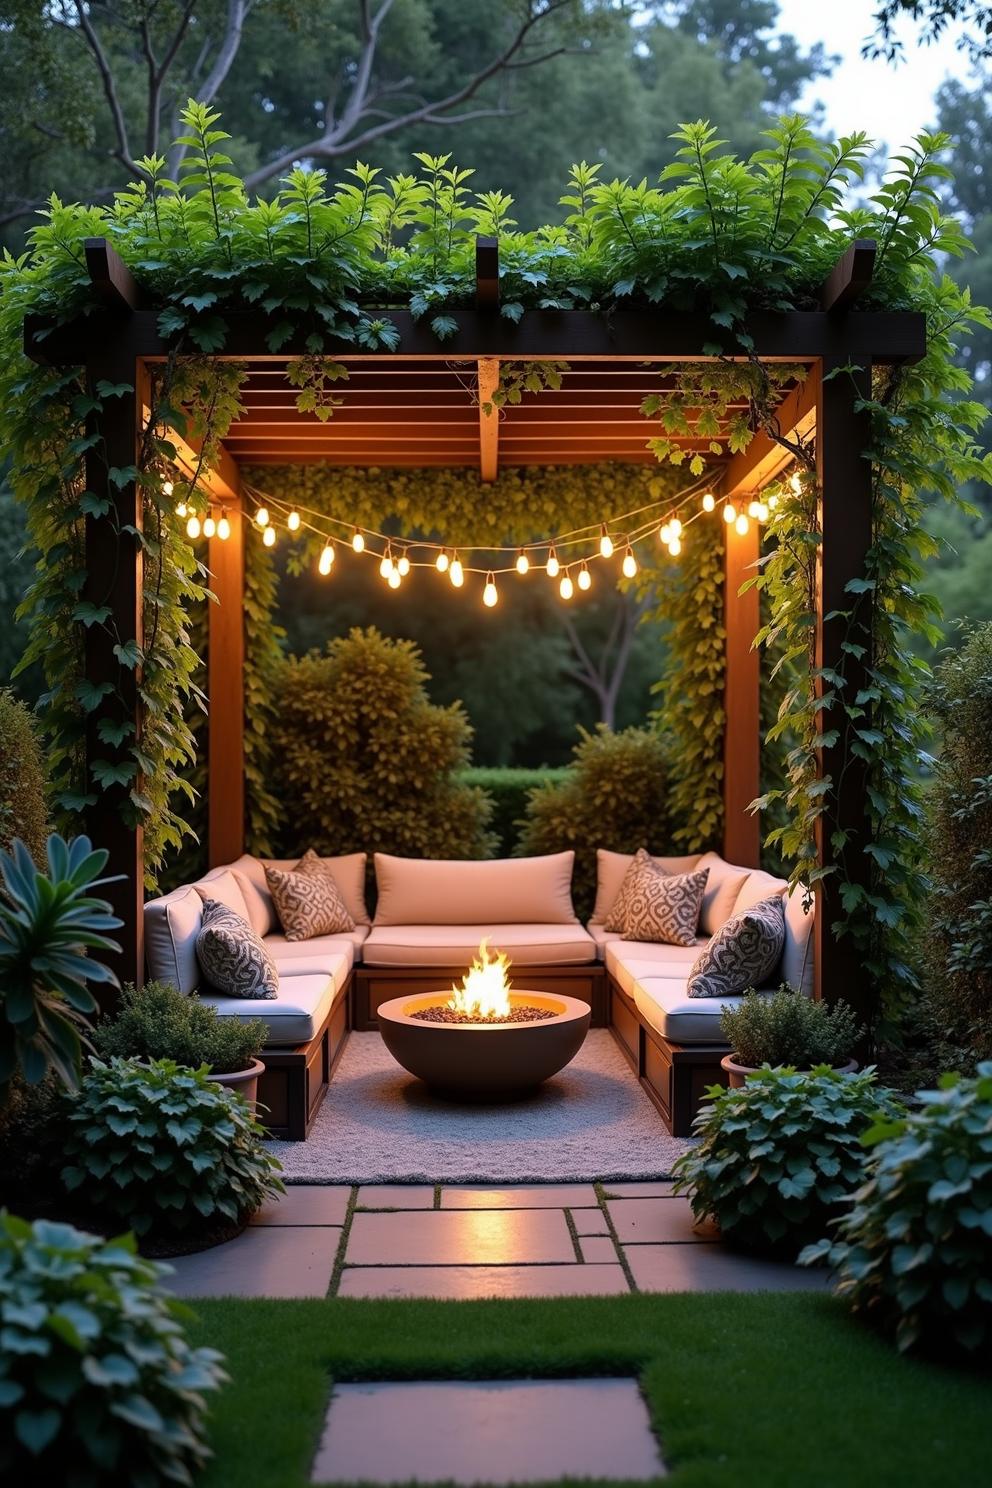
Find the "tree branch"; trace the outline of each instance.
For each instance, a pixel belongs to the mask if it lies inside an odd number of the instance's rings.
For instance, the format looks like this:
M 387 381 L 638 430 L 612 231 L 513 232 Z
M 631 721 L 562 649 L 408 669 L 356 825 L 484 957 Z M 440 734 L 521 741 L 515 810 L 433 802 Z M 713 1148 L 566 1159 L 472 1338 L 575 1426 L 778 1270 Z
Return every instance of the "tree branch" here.
M 92 25 L 84 0 L 73 0 L 81 32 L 95 60 L 111 116 L 117 140 L 117 149 L 112 153 L 132 176 L 142 179 L 142 174 L 131 154 L 127 127 L 111 67 L 102 45 Z

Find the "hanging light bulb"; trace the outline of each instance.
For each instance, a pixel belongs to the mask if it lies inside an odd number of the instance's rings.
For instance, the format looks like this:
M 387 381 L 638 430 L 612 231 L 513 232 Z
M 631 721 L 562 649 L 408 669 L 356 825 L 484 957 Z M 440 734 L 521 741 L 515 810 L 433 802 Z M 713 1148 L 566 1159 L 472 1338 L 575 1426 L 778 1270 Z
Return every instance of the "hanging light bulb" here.
M 756 498 L 749 502 L 747 513 L 749 517 L 756 520 L 758 516 L 759 503 Z
M 606 523 L 601 523 L 601 531 L 599 543 L 600 553 L 602 557 L 607 558 L 611 557 L 614 551 L 614 543 L 608 531 Z
M 217 523 L 217 536 L 221 541 L 225 541 L 229 540 L 232 531 L 230 522 L 225 512 L 222 511 L 221 516 Z
M 727 502 L 723 509 L 723 519 L 729 525 L 735 522 L 737 515 L 736 507 L 732 502 Z
M 498 592 L 492 571 L 487 574 L 487 579 L 483 593 L 483 602 L 487 607 L 491 608 L 495 607 L 498 601 Z
M 399 588 L 401 583 L 401 576 L 395 565 L 391 570 L 388 577 L 388 586 L 394 590 Z
M 515 565 L 517 573 L 524 576 L 529 570 L 530 566 L 530 561 L 528 556 L 523 547 L 521 547 L 518 552 Z
M 672 534 L 670 523 L 667 522 L 660 527 L 659 536 L 662 542 L 667 545 L 670 542 Z
M 187 505 L 184 501 L 180 501 L 176 504 L 175 511 L 177 516 L 184 519 L 188 513 L 188 509 Z
M 550 546 L 546 567 L 546 571 L 548 576 L 553 579 L 559 574 L 560 569 L 560 565 L 553 542 Z
M 276 540 L 275 528 L 270 525 L 265 528 L 263 535 L 263 544 L 267 547 L 274 547 Z
M 625 578 L 632 578 L 636 575 L 638 566 L 636 560 L 633 550 L 628 542 L 624 555 L 622 563 L 622 572 Z
M 681 521 L 678 517 L 674 517 L 670 520 L 669 527 L 671 538 L 678 538 L 682 535 L 683 525 Z
M 381 560 L 379 567 L 380 576 L 385 579 L 390 580 L 394 572 L 394 562 L 392 556 L 391 548 L 388 544 Z
M 572 598 L 574 590 L 573 582 L 566 569 L 561 578 L 559 586 L 559 592 L 562 599 L 567 601 Z
M 217 525 L 212 513 L 208 514 L 203 523 L 203 534 L 207 539 L 211 539 L 216 535 Z
M 328 575 L 335 560 L 335 553 L 333 545 L 328 541 L 321 553 L 318 563 L 318 572 L 323 576 Z
M 463 587 L 464 578 L 463 567 L 456 551 L 456 553 L 450 565 L 450 579 L 453 586 L 457 588 Z
M 172 481 L 167 479 L 163 482 L 162 489 L 163 495 L 166 497 L 170 497 L 173 493 L 174 489 L 174 485 Z
M 443 547 L 436 557 L 435 564 L 436 568 L 440 573 L 444 573 L 448 570 L 450 560 L 446 549 Z
M 779 503 L 779 496 L 777 492 L 773 492 L 768 495 L 766 504 L 770 512 L 776 509 Z
M 587 562 L 583 561 L 580 567 L 577 579 L 578 586 L 581 590 L 586 591 L 590 589 L 592 581 Z
M 301 520 L 299 512 L 293 508 L 289 514 L 287 520 L 287 528 L 291 531 L 296 531 L 300 528 Z
M 682 550 L 682 546 L 681 539 L 677 537 L 673 537 L 668 545 L 668 551 L 671 557 L 678 557 Z
M 186 527 L 188 537 L 195 540 L 200 536 L 201 530 L 201 525 L 199 517 L 194 512 L 189 518 Z
M 405 577 L 409 574 L 411 566 L 409 558 L 405 551 L 401 553 L 397 563 L 397 570 L 401 577 Z
M 769 517 L 769 509 L 768 504 L 764 501 L 758 501 L 756 504 L 756 510 L 755 515 L 757 520 L 762 523 L 767 522 Z
M 365 548 L 365 540 L 364 536 L 359 529 L 355 526 L 351 540 L 352 549 L 357 553 L 362 553 Z
M 742 513 L 736 518 L 735 525 L 735 529 L 738 534 L 742 536 L 746 535 L 749 529 L 750 523 L 747 515 Z
M 255 517 L 255 522 L 260 528 L 264 528 L 269 524 L 270 518 L 267 508 L 261 505 L 256 512 Z
M 713 494 L 708 492 L 702 496 L 702 508 L 704 512 L 710 513 L 714 511 L 716 502 Z

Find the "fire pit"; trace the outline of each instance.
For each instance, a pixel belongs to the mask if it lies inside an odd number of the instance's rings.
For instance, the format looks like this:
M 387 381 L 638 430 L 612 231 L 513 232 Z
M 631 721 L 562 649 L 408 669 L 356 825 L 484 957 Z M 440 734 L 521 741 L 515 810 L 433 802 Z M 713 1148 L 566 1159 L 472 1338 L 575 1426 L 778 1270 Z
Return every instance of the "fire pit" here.
M 590 1024 L 591 1008 L 579 999 L 510 988 L 508 977 L 509 959 L 501 953 L 493 955 L 483 940 L 478 959 L 451 993 L 435 992 L 393 999 L 379 1006 L 377 1013 L 380 1031 L 387 1048 L 398 1062 L 438 1093 L 476 1099 L 508 1098 L 528 1092 L 568 1064 L 582 1045 Z

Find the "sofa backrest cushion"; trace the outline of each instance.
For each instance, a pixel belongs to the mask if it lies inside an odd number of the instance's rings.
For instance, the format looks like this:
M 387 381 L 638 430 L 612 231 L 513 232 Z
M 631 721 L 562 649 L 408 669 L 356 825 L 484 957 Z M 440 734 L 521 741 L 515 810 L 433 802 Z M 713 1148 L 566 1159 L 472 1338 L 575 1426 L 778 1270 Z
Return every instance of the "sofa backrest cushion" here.
M 628 869 L 635 855 L 597 849 L 597 892 L 591 920 L 595 924 L 604 924 L 609 916 Z M 700 859 L 700 854 L 679 857 L 652 856 L 652 861 L 665 872 L 673 874 L 683 874 L 693 871 Z
M 700 932 L 706 935 L 715 935 L 729 919 L 736 909 L 738 896 L 748 876 L 752 870 L 729 863 L 713 850 L 701 856 L 697 865 L 699 869 L 707 868 L 709 872 L 700 915 Z
M 197 936 L 201 928 L 203 901 L 193 885 L 184 885 L 168 894 L 150 901 L 145 905 L 144 916 L 146 957 L 151 979 L 171 984 L 186 995 L 194 993 L 202 980 L 195 948 Z
M 570 896 L 574 851 L 535 857 L 477 861 L 414 859 L 376 853 L 374 859 L 379 898 L 374 922 L 376 926 L 428 924 L 470 924 L 493 925 L 516 923 L 566 924 L 578 922 Z
M 738 893 L 734 908 L 735 913 L 749 908 L 775 895 L 784 896 L 788 893 L 788 882 L 757 868 L 749 873 Z
M 212 870 L 193 885 L 202 901 L 212 900 L 233 911 L 250 925 L 251 921 L 244 893 L 239 879 L 230 868 L 224 867 Z
M 261 859 L 245 855 L 230 866 L 241 881 L 253 928 L 262 936 L 280 929 L 278 917 L 265 877 L 266 865 L 283 872 L 295 870 L 300 859 Z M 367 856 L 364 852 L 332 857 L 320 857 L 321 865 L 329 870 L 334 879 L 348 912 L 356 925 L 369 925 L 370 919 L 365 901 L 365 880 Z
M 814 909 L 811 904 L 808 914 L 804 908 L 804 886 L 799 885 L 785 898 L 785 940 L 781 964 L 781 979 L 808 996 L 813 996 L 815 983 L 814 970 L 814 950 L 812 942 L 812 935 L 814 924 Z

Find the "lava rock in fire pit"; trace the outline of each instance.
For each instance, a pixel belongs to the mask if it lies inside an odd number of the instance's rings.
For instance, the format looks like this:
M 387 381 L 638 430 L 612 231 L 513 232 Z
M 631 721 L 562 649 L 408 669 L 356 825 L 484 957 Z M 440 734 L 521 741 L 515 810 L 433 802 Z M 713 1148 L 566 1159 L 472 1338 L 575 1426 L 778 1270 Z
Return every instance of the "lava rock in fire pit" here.
M 471 1014 L 446 1005 L 435 1005 L 413 1012 L 410 1016 L 426 1022 L 467 1025 L 495 1025 L 536 1022 L 556 1017 L 554 1010 L 525 1005 L 514 1006 L 508 1014 Z

